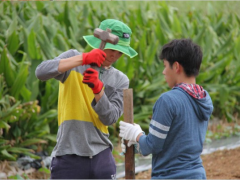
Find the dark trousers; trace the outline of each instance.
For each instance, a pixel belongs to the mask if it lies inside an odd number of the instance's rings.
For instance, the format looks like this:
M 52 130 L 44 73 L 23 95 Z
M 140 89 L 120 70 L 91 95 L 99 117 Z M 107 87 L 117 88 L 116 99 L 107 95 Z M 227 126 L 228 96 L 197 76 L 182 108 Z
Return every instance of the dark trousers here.
M 111 149 L 107 147 L 107 149 L 92 157 L 79 156 L 74 154 L 72 155 L 67 155 L 54 157 L 52 160 L 51 167 L 51 179 L 115 179 L 116 177 L 116 166 L 115 161 L 112 155 Z

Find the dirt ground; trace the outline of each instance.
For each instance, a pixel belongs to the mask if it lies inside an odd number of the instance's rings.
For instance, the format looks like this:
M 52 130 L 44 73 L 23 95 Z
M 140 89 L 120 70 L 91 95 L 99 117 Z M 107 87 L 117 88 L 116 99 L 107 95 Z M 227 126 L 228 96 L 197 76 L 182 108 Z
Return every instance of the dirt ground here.
M 239 148 L 228 150 L 223 150 L 214 152 L 210 154 L 202 155 L 203 165 L 206 171 L 207 177 L 207 179 L 240 179 L 240 146 Z M 151 170 L 147 170 L 149 171 L 142 172 L 137 174 L 135 178 L 136 179 L 150 179 L 151 177 Z

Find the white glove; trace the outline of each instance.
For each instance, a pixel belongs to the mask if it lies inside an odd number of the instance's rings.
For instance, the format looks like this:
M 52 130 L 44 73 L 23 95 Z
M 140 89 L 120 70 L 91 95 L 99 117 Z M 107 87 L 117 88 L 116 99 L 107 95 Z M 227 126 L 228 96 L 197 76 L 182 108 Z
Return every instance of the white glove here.
M 124 140 L 125 139 L 121 138 L 121 145 L 122 153 L 124 153 L 125 155 L 126 151 L 126 146 L 124 142 Z
M 124 153 L 125 155 L 126 151 L 126 146 L 124 142 L 124 140 L 122 137 L 121 141 L 121 145 L 122 153 Z M 128 147 L 131 147 L 129 146 L 134 145 L 135 147 L 135 142 L 129 141 L 128 142 Z
M 137 142 L 136 140 L 138 135 L 143 132 L 141 128 L 138 124 L 132 124 L 121 121 L 120 122 L 120 132 L 119 136 L 126 140 L 129 140 L 128 145 L 129 148 L 132 144 L 136 144 Z
M 139 143 L 135 144 L 133 143 L 135 142 L 129 141 L 128 144 L 131 145 L 129 146 L 134 145 L 134 153 L 136 154 L 140 153 L 141 154 Z M 122 153 L 125 154 L 126 152 L 126 146 L 124 142 L 124 140 L 122 137 L 121 141 L 121 145 Z

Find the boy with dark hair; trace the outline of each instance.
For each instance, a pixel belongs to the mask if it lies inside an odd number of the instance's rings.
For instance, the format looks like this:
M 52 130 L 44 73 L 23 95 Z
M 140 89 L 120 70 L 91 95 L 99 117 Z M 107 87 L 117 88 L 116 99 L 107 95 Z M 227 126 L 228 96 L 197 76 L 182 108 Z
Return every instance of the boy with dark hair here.
M 183 66 L 185 72 L 188 77 L 193 76 L 195 76 L 196 77 L 199 73 L 200 66 L 202 61 L 202 52 L 200 47 L 192 42 L 190 39 L 182 39 L 181 41 L 177 40 L 173 40 L 169 43 L 163 46 L 162 51 L 160 57 L 161 60 L 167 59 L 167 60 L 172 68 L 173 63 L 176 61 Z
M 203 89 L 200 85 L 196 84 L 196 76 L 198 75 L 202 59 L 202 52 L 200 47 L 189 39 L 176 39 L 163 46 L 160 57 L 163 60 L 164 66 L 163 74 L 171 90 L 162 94 L 156 102 L 153 108 L 153 114 L 149 128 L 149 134 L 145 135 L 139 125 L 126 123 L 122 121 L 120 123 L 120 132 L 119 136 L 124 139 L 129 140 L 128 145 L 137 144 L 141 153 L 144 155 L 152 154 L 152 179 L 206 179 L 206 175 L 200 155 L 202 151 L 209 120 L 213 109 L 212 101 L 207 91 Z

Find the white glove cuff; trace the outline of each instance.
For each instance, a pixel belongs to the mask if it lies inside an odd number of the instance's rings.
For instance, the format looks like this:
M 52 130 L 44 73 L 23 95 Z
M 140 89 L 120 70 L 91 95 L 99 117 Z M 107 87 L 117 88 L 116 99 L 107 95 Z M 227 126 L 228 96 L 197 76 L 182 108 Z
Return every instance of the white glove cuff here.
M 137 129 L 134 134 L 135 134 L 134 140 L 136 141 L 137 144 L 137 138 L 139 134 L 144 133 L 141 129 Z

